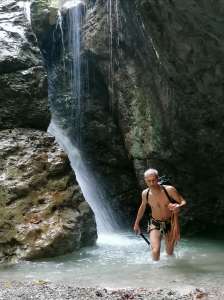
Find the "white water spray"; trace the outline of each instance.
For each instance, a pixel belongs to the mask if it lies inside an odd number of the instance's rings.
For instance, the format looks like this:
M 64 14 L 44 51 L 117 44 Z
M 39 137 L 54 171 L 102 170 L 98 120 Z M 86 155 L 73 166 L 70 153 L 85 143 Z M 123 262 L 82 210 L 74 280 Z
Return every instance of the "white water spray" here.
M 77 180 L 82 190 L 84 196 L 87 201 L 94 212 L 96 220 L 98 234 L 105 233 L 109 233 L 114 232 L 119 230 L 119 226 L 116 221 L 111 210 L 110 205 L 106 204 L 105 196 L 98 182 L 95 181 L 94 175 L 86 166 L 79 151 L 72 143 L 65 132 L 58 126 L 52 121 L 48 129 L 49 133 L 56 137 L 56 140 L 65 151 L 68 154 L 71 165 L 76 175 Z

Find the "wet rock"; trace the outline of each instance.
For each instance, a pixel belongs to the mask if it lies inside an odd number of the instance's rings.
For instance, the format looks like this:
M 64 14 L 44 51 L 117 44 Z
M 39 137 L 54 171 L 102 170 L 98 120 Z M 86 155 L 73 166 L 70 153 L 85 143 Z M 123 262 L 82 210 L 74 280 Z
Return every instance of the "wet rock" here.
M 223 218 L 224 208 L 221 193 L 223 182 L 223 148 L 222 144 L 223 136 L 223 126 L 221 121 L 224 115 L 224 110 L 222 98 L 223 85 L 220 75 L 224 73 L 223 47 L 224 35 L 220 29 L 223 25 L 222 16 L 224 5 L 222 1 L 211 3 L 192 0 L 187 2 L 171 1 L 170 2 L 145 0 L 136 2 L 136 10 L 141 16 L 141 25 L 144 36 L 145 48 L 150 49 L 151 59 L 147 56 L 141 59 L 145 72 L 140 85 L 149 86 L 148 93 L 144 92 L 143 96 L 150 105 L 151 119 L 148 123 L 152 129 L 149 138 L 154 146 L 150 149 L 147 145 L 148 150 L 143 156 L 141 162 L 158 167 L 161 171 L 171 175 L 173 182 L 188 200 L 188 207 L 184 212 L 184 223 L 189 234 L 199 231 L 211 232 L 214 237 L 211 225 L 223 231 Z M 214 209 L 219 213 L 213 215 Z
M 0 155 L 0 232 L 1 243 L 0 246 L 0 261 L 23 259 L 29 259 L 53 256 L 70 252 L 83 246 L 95 244 L 96 236 L 96 226 L 93 214 L 89 206 L 84 200 L 70 166 L 67 156 L 50 135 L 36 130 L 22 129 L 13 129 L 0 131 L 1 150 Z
M 0 84 L 1 88 L 0 101 L 0 129 L 14 128 L 19 127 L 27 127 L 46 130 L 49 124 L 50 118 L 47 95 L 47 77 L 40 51 L 37 46 L 36 39 L 32 31 L 25 8 L 29 1 L 23 1 L 7 0 L 0 3 L 0 21 L 1 25 L 0 30 Z
M 224 72 L 223 53 L 223 46 L 224 37 L 221 27 L 223 25 L 222 16 L 224 5 L 221 0 L 213 4 L 191 0 L 187 2 L 173 1 L 155 1 L 151 0 L 135 1 L 123 1 L 112 4 L 110 24 L 108 21 L 109 13 L 106 6 L 107 2 L 96 1 L 87 16 L 87 24 L 85 28 L 85 47 L 90 50 L 95 70 L 97 86 L 104 82 L 105 89 L 113 100 L 112 106 L 116 113 L 117 123 L 124 142 L 126 152 L 134 166 L 139 185 L 144 188 L 143 173 L 147 167 L 156 167 L 162 173 L 168 174 L 172 178 L 173 183 L 188 201 L 188 206 L 182 213 L 182 227 L 190 234 L 200 231 L 209 232 L 212 223 L 222 233 L 224 225 L 223 219 L 224 207 L 222 199 L 222 190 L 224 169 L 223 158 L 223 125 L 224 110 L 222 98 L 223 91 L 222 76 Z M 112 69 L 112 80 L 104 81 L 108 76 L 108 68 L 109 64 Z M 112 27 L 112 42 L 109 41 L 111 25 Z M 103 123 L 103 117 L 98 117 L 98 123 Z M 215 208 L 217 213 L 213 214 Z M 211 191 L 208 186 L 212 187 Z

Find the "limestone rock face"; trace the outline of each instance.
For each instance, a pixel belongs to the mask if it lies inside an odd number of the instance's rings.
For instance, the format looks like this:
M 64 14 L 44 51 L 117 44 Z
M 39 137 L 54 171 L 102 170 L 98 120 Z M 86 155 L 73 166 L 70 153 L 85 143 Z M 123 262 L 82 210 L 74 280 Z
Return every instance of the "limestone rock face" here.
M 42 257 L 54 256 L 66 253 L 87 245 L 92 245 L 95 241 L 97 236 L 95 220 L 92 212 L 81 193 L 70 165 L 67 156 L 50 135 L 36 130 L 24 129 L 0 130 L 0 241 L 0 261 L 23 259 L 30 259 Z
M 154 165 L 158 165 L 161 169 L 171 174 L 175 183 L 185 195 L 188 201 L 188 209 L 186 209 L 186 222 L 188 232 L 200 231 L 213 232 L 213 225 L 218 230 L 224 227 L 224 204 L 222 194 L 224 175 L 223 144 L 223 119 L 224 115 L 223 94 L 224 59 L 223 55 L 224 35 L 223 30 L 224 22 L 222 17 L 224 10 L 224 1 L 213 1 L 209 2 L 192 0 L 188 1 L 160 1 L 146 0 L 144 1 L 135 1 L 137 11 L 141 16 L 141 20 L 148 47 L 153 48 L 155 61 L 154 65 L 146 63 L 146 59 L 142 62 L 150 72 L 154 69 L 155 79 L 155 89 L 157 96 L 152 98 L 152 116 L 160 116 L 152 119 L 153 125 L 154 138 L 157 142 L 153 153 L 149 153 L 150 162 Z M 159 121 L 161 130 L 159 130 L 158 122 Z
M 46 130 L 49 124 L 50 118 L 47 95 L 47 77 L 43 65 L 43 60 L 34 35 L 31 30 L 31 26 L 29 22 L 29 1 L 25 1 L 5 0 L 0 2 L 0 84 L 1 88 L 0 99 L 0 129 L 14 128 L 19 127 L 33 128 Z
M 169 175 L 180 192 L 184 195 L 188 202 L 188 207 L 183 211 L 182 220 L 188 233 L 204 230 L 208 232 L 212 224 L 221 229 L 224 225 L 223 219 L 224 207 L 222 197 L 224 166 L 222 141 L 223 137 L 223 87 L 222 78 L 224 73 L 223 44 L 224 40 L 222 15 L 224 8 L 224 3 L 220 1 L 210 3 L 193 0 L 187 1 L 156 1 L 152 0 L 136 1 L 122 1 L 114 1 L 111 10 L 112 18 L 108 24 L 109 14 L 107 1 L 95 1 L 93 10 L 89 11 L 85 36 L 86 46 L 91 52 L 97 66 L 98 74 L 98 80 L 102 82 L 102 78 L 106 78 L 108 70 L 106 66 L 111 65 L 112 71 L 111 75 L 113 80 L 107 82 L 108 89 L 113 98 L 113 107 L 117 114 L 117 123 L 122 134 L 126 150 L 133 163 L 139 183 L 144 188 L 143 173 L 147 167 L 155 167 L 163 174 Z
M 150 166 L 159 169 L 160 173 L 169 175 L 172 179 L 173 183 L 188 201 L 188 206 L 184 211 L 182 218 L 184 224 L 190 233 L 207 230 L 213 225 L 221 229 L 224 225 L 223 217 L 224 209 L 222 197 L 224 168 L 223 159 L 223 77 L 223 20 L 222 16 L 224 9 L 223 1 L 199 2 L 195 0 L 183 1 L 144 0 L 129 1 L 125 0 L 107 1 L 98 0 L 94 1 L 85 1 L 87 6 L 82 34 L 82 54 L 88 65 L 88 92 L 83 99 L 81 131 L 83 131 L 82 141 L 90 164 L 94 162 L 94 166 L 103 179 L 108 193 L 112 192 L 115 204 L 120 203 L 119 209 L 128 210 L 137 200 L 137 185 L 144 188 L 143 171 Z M 68 81 L 68 68 L 63 69 L 63 63 L 67 68 L 71 62 L 71 53 L 67 50 L 63 53 L 63 47 L 67 47 L 68 38 L 66 34 L 68 30 L 67 13 L 62 16 L 65 20 L 61 30 L 57 25 L 57 17 L 53 10 L 49 8 L 48 1 L 33 1 L 33 27 L 48 66 L 51 83 L 50 97 L 54 107 L 54 113 L 67 129 L 74 120 L 71 111 L 72 96 L 68 86 L 63 83 Z M 53 48 L 53 35 L 56 41 Z

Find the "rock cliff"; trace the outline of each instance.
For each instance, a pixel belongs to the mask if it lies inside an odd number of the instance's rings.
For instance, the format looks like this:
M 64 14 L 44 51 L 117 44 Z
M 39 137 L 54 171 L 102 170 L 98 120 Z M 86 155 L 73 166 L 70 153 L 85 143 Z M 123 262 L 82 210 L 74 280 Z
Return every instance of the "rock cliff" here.
M 92 51 L 95 60 L 102 79 L 107 76 L 106 65 L 112 64 L 112 77 L 113 81 L 108 83 L 108 87 L 114 108 L 117 113 L 117 123 L 122 134 L 126 150 L 133 163 L 140 186 L 144 186 L 142 179 L 143 171 L 150 166 L 158 168 L 161 174 L 166 174 L 170 176 L 174 184 L 188 201 L 188 206 L 183 213 L 182 220 L 185 230 L 190 234 L 204 231 L 209 232 L 212 223 L 219 228 L 223 228 L 223 219 L 224 207 L 222 197 L 223 175 L 223 151 L 222 147 L 223 131 L 223 88 L 222 79 L 224 71 L 223 66 L 223 46 L 224 36 L 222 30 L 223 24 L 222 15 L 224 8 L 224 4 L 220 1 L 209 3 L 194 1 L 156 1 L 152 0 L 138 1 L 113 1 L 111 8 L 112 21 L 108 23 L 110 12 L 106 1 L 95 1 L 92 9 L 87 16 L 86 37 L 86 47 Z
M 112 186 L 114 207 L 119 203 L 133 214 L 133 202 L 136 209 L 137 189 L 137 177 L 139 186 L 143 187 L 143 172 L 147 167 L 152 166 L 169 175 L 176 186 L 189 202 L 182 219 L 189 233 L 204 230 L 208 231 L 212 224 L 220 228 L 224 226 L 222 215 L 224 208 L 222 199 L 223 171 L 223 152 L 222 148 L 223 130 L 223 86 L 222 82 L 223 70 L 223 23 L 222 16 L 224 5 L 221 1 L 206 2 L 193 0 L 185 1 L 156 1 L 152 0 L 132 1 L 121 0 L 111 1 L 86 1 L 85 20 L 82 29 L 82 55 L 88 65 L 87 81 L 89 90 L 83 98 L 82 118 L 83 143 L 89 163 L 94 165 L 103 179 L 109 195 Z M 62 74 L 68 79 L 67 71 L 63 71 L 63 59 L 67 67 L 71 58 L 68 48 L 63 56 L 63 46 L 67 47 L 68 10 L 62 10 L 62 27 L 57 26 L 58 19 L 57 15 L 47 2 L 35 0 L 33 4 L 33 28 L 37 35 L 40 47 L 47 63 L 52 87 L 50 98 L 54 104 L 54 113 L 62 119 L 67 128 L 72 121 L 71 108 L 71 94 L 67 85 L 63 85 Z M 123 200 L 118 202 L 119 195 L 124 195 Z M 56 37 L 56 44 L 52 45 L 53 36 Z
M 50 116 L 47 98 L 48 97 L 47 88 L 47 79 L 46 72 L 43 66 L 43 62 L 39 48 L 37 46 L 36 39 L 32 31 L 25 8 L 25 4 L 29 4 L 29 1 L 20 1 L 9 0 L 0 2 L 0 84 L 1 88 L 0 99 L 0 129 L 20 127 L 32 128 L 46 130 L 50 120 Z

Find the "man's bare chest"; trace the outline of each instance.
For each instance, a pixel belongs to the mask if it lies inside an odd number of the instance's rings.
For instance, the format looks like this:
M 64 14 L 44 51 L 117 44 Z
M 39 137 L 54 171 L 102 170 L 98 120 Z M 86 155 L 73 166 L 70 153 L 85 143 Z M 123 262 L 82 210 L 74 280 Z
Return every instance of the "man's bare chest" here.
M 153 194 L 149 193 L 148 198 L 148 203 L 152 209 L 167 209 L 170 202 L 169 201 L 167 198 L 167 197 L 164 192 L 161 192 L 157 194 Z

